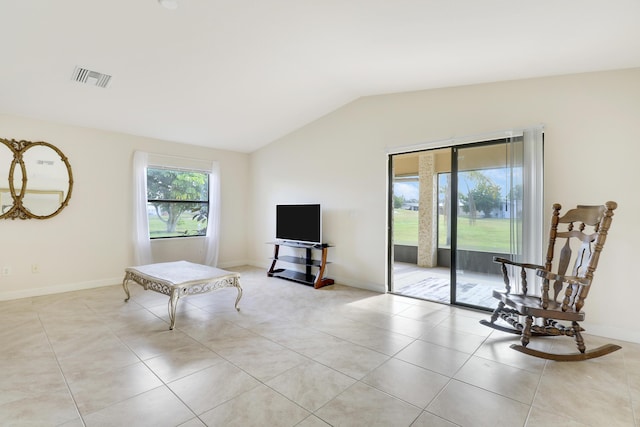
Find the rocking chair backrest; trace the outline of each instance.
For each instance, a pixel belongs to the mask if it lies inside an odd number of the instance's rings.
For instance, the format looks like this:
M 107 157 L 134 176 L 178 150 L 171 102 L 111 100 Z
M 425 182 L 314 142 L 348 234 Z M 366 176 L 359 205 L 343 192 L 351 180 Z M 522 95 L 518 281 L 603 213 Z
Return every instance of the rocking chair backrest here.
M 589 206 L 579 205 L 560 216 L 561 205 L 553 204 L 553 213 L 545 269 L 556 273 L 561 276 L 568 276 L 578 279 L 572 283 L 555 280 L 553 287 L 553 301 L 558 302 L 557 298 L 564 288 L 564 297 L 562 303 L 562 310 L 579 312 L 582 308 L 589 291 L 598 262 L 600 254 L 603 248 L 612 219 L 613 213 L 617 206 L 615 202 L 610 201 L 600 206 Z M 543 298 L 548 300 L 549 285 L 548 280 L 543 285 Z M 559 248 L 558 258 L 554 259 L 556 248 Z

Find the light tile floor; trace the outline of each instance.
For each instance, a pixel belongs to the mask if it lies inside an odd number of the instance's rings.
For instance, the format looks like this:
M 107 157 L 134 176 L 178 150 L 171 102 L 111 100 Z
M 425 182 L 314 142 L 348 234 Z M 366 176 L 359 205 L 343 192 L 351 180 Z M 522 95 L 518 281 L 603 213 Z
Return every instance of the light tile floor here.
M 507 347 L 518 339 L 477 324 L 486 314 L 389 294 L 380 294 L 336 285 L 317 290 L 291 282 L 266 277 L 265 270 L 240 267 L 244 295 L 238 312 L 232 307 L 237 293 L 232 288 L 180 300 L 176 330 L 168 331 L 167 298 L 132 284 L 132 301 L 125 303 L 121 285 L 55 295 L 0 302 L 0 367 L 0 426 L 200 426 L 475 426 L 640 426 L 640 344 L 621 343 L 624 349 L 599 359 L 574 363 L 547 362 L 515 352 Z M 575 350 L 571 338 L 544 338 L 531 345 L 567 352 Z M 587 335 L 588 347 L 611 341 Z

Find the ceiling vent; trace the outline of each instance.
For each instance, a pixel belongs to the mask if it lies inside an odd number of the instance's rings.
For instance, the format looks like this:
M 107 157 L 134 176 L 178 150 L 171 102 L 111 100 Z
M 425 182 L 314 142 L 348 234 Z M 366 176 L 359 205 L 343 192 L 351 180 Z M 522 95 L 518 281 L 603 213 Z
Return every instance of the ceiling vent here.
M 106 88 L 110 81 L 112 76 L 83 68 L 81 67 L 76 67 L 74 71 L 72 76 L 72 80 L 77 82 L 99 87 Z

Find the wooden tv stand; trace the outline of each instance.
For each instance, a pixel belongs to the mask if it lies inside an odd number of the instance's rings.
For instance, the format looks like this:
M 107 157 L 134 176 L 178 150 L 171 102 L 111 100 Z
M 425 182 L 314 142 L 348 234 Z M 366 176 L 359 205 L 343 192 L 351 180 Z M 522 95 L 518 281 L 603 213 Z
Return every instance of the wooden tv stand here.
M 274 254 L 270 268 L 266 274 L 270 277 L 277 277 L 298 282 L 309 286 L 313 286 L 317 289 L 334 283 L 334 280 L 324 277 L 325 270 L 327 262 L 327 251 L 330 246 L 327 244 L 309 244 L 293 242 L 271 242 L 274 246 Z M 293 248 L 304 249 L 304 256 L 280 255 L 280 246 L 284 246 Z M 276 268 L 277 261 L 305 266 L 305 272 L 280 268 Z M 321 259 L 313 259 L 313 250 L 321 251 Z M 313 268 L 317 269 L 317 273 L 313 274 Z

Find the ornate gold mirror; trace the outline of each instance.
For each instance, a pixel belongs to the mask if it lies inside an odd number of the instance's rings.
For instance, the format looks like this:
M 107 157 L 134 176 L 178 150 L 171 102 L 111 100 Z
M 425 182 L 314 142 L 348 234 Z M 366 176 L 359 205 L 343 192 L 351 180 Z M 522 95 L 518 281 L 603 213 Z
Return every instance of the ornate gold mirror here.
M 11 219 L 46 219 L 57 215 L 68 203 L 72 192 L 73 180 L 71 167 L 65 155 L 56 147 L 46 142 L 36 142 L 8 140 L 0 138 L 0 177 L 8 176 L 6 188 L 0 178 L 0 218 Z

